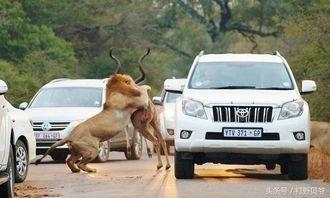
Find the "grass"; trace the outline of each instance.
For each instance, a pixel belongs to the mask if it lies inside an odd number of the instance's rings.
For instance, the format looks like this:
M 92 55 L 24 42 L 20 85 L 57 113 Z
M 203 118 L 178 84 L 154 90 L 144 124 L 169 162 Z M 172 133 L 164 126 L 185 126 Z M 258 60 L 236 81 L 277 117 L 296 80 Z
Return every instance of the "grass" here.
M 311 148 L 309 154 L 308 167 L 309 177 L 312 179 L 323 179 L 323 181 L 328 182 L 330 182 L 330 156 L 325 154 L 318 150 L 314 148 Z

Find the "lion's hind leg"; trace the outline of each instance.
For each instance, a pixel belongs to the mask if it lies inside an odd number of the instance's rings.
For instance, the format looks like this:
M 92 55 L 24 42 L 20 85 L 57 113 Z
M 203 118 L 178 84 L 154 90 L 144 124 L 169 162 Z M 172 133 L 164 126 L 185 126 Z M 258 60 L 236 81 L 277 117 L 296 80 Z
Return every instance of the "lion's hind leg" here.
M 70 156 L 66 161 L 66 162 L 68 166 L 74 174 L 75 173 L 80 172 L 80 170 L 75 164 L 77 160 L 82 156 L 74 152 L 72 152 Z
M 82 160 L 77 164 L 80 169 L 86 172 L 96 172 L 96 169 L 91 168 L 87 166 L 88 163 L 94 160 L 97 156 L 99 151 L 98 152 L 98 148 L 90 146 L 89 146 L 88 150 L 84 152 L 81 153 L 82 157 Z

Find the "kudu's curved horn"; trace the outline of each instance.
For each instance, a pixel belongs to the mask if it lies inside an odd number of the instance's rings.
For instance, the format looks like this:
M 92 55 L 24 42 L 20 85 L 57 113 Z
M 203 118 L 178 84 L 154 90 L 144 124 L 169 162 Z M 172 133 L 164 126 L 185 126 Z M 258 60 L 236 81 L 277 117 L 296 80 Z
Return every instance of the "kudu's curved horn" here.
M 148 48 L 145 54 L 139 58 L 139 69 L 141 73 L 141 76 L 139 78 L 135 79 L 135 83 L 137 84 L 141 84 L 145 81 L 146 77 L 145 70 L 144 72 L 143 65 L 143 61 L 146 56 L 148 56 L 150 52 L 150 48 Z
M 113 49 L 114 48 L 110 49 L 109 54 L 110 58 L 114 60 L 115 61 L 117 65 L 117 69 L 116 69 L 115 73 L 122 73 L 121 67 L 121 63 L 119 59 L 117 58 L 112 54 Z

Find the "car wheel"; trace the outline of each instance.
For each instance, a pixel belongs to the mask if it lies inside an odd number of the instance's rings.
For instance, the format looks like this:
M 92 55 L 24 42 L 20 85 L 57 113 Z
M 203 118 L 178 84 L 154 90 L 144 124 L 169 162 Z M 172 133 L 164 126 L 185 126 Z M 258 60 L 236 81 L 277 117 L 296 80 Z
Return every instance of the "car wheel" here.
M 306 154 L 294 154 L 290 156 L 288 160 L 288 176 L 290 180 L 304 180 L 308 178 L 308 155 Z
M 105 142 L 101 142 L 99 148 L 99 153 L 95 160 L 97 162 L 103 162 L 101 163 L 108 161 L 110 152 L 110 145 L 109 141 L 103 141 Z
M 194 176 L 194 163 L 193 159 L 184 159 L 184 153 L 175 151 L 175 177 L 178 179 L 192 179 Z
M 68 155 L 68 153 L 64 151 L 54 151 L 54 152 L 50 154 L 52 159 L 56 161 L 65 162 L 66 159 Z
M 280 171 L 282 175 L 287 175 L 288 173 L 288 163 L 286 162 L 282 162 L 284 163 L 281 163 L 280 167 Z
M 125 156 L 127 160 L 139 160 L 141 158 L 142 154 L 142 150 L 143 146 L 142 141 L 142 137 L 139 132 L 135 129 L 133 133 L 133 136 L 132 141 L 130 146 L 131 150 L 131 156 L 128 156 L 127 152 L 125 152 Z
M 265 165 L 267 170 L 274 170 L 276 166 L 276 164 L 274 163 L 268 163 L 266 164 Z
M 27 149 L 24 143 L 20 140 L 18 140 L 15 147 L 15 159 L 16 163 L 15 180 L 16 182 L 20 183 L 24 181 L 26 177 L 28 172 L 29 162 L 29 158 Z
M 7 167 L 6 171 L 9 177 L 9 180 L 5 183 L 3 183 L 0 187 L 0 197 L 4 197 L 13 198 L 14 196 L 14 192 L 15 174 L 15 169 L 14 156 L 13 151 L 11 146 L 10 145 L 10 150 L 9 157 L 7 165 Z

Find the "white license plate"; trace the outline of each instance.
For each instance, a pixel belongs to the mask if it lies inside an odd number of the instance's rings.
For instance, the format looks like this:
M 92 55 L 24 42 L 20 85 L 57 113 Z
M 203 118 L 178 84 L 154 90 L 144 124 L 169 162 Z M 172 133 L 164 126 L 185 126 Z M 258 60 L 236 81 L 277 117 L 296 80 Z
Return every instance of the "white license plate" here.
M 257 129 L 247 128 L 224 128 L 223 131 L 223 136 L 226 137 L 262 137 L 262 130 L 261 128 Z
M 36 133 L 34 134 L 36 139 L 51 140 L 55 140 L 60 139 L 60 133 L 52 132 L 54 133 Z

